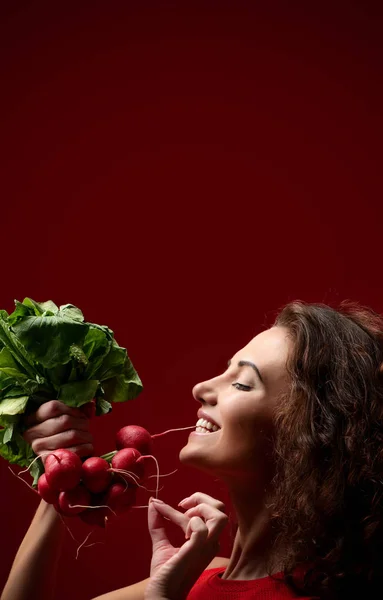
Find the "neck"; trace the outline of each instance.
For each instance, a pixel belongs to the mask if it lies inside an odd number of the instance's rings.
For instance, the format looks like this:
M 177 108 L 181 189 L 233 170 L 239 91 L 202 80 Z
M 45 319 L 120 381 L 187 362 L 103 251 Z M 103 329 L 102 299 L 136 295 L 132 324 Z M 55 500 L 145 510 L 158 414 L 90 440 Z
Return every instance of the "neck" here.
M 238 527 L 230 560 L 223 577 L 225 579 L 255 579 L 267 576 L 267 564 L 272 548 L 272 541 L 269 510 L 267 506 L 267 484 L 260 482 L 251 482 L 245 481 L 229 483 L 230 496 L 236 515 Z

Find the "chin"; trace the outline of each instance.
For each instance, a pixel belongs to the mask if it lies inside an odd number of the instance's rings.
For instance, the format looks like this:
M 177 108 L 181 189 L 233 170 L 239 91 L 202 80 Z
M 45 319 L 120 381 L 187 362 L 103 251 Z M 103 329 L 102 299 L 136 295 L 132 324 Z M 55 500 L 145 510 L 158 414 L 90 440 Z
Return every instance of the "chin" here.
M 206 454 L 201 448 L 195 447 L 189 442 L 187 445 L 182 448 L 179 454 L 179 460 L 183 465 L 198 469 L 207 472 L 212 473 L 212 467 L 209 463 L 209 458 Z
M 188 448 L 189 444 L 187 444 L 180 450 L 179 455 L 179 459 L 182 464 L 187 464 L 188 462 L 188 458 L 190 457 L 190 453 Z

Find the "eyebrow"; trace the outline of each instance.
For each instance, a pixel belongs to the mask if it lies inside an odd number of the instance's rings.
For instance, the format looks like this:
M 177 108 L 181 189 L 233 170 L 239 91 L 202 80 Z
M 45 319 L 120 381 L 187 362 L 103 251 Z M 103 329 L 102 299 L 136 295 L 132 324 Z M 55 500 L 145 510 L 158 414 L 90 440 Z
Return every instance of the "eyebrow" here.
M 242 360 L 238 362 L 238 367 L 243 367 L 247 366 L 252 368 L 257 374 L 261 382 L 264 383 L 264 382 L 261 375 L 259 370 L 255 364 L 253 362 L 245 360 Z M 228 366 L 232 365 L 231 364 L 231 360 L 228 361 Z

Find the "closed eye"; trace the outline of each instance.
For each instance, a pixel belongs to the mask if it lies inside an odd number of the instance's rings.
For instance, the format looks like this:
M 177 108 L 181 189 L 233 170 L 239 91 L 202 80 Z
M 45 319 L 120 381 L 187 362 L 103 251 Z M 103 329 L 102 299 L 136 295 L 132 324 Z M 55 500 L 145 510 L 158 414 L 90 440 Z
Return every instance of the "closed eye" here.
M 233 384 L 232 382 L 232 386 L 239 390 L 244 391 L 249 391 L 253 388 L 251 386 L 245 385 L 238 382 L 234 382 Z

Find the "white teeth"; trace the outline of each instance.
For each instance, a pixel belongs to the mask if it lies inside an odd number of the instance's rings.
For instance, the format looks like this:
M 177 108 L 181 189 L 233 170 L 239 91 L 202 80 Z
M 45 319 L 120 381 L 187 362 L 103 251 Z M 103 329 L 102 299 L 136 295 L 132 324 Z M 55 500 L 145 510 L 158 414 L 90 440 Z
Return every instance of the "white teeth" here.
M 197 421 L 196 426 L 196 431 L 202 433 L 204 433 L 208 431 L 213 432 L 218 431 L 219 427 L 207 420 L 202 418 L 201 418 Z

